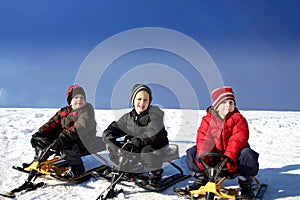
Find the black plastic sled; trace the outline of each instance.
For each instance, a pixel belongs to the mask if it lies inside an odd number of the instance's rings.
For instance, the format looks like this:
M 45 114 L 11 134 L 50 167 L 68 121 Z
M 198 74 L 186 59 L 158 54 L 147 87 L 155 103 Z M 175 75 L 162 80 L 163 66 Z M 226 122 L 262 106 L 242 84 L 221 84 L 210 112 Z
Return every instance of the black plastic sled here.
M 119 182 L 125 181 L 134 182 L 138 186 L 146 190 L 158 192 L 161 192 L 166 189 L 178 182 L 190 177 L 190 175 L 186 175 L 183 171 L 180 166 L 177 165 L 174 161 L 179 158 L 179 154 L 178 145 L 174 144 L 170 144 L 166 150 L 166 154 L 164 157 L 163 162 L 168 164 L 174 168 L 176 172 L 173 174 L 165 177 L 163 176 L 162 180 L 159 186 L 155 186 L 148 184 L 148 176 L 140 173 L 131 173 L 120 171 L 121 165 L 115 168 L 109 168 L 103 173 L 94 172 L 93 175 L 100 179 L 105 179 L 110 181 L 112 183 L 98 196 L 97 200 L 111 199 L 115 197 L 124 190 L 116 190 L 115 187 Z M 133 163 L 134 169 L 139 172 L 139 168 L 143 168 L 142 163 Z M 120 165 L 124 163 L 128 163 L 128 159 L 133 159 L 128 157 L 122 157 L 123 160 L 120 161 Z

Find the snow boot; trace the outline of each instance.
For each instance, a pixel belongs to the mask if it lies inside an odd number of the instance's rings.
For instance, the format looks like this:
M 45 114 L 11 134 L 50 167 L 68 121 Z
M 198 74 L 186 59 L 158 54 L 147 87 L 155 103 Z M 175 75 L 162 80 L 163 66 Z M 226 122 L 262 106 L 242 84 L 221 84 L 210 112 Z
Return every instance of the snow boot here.
M 196 172 L 198 173 L 193 173 L 193 175 L 195 179 L 194 183 L 191 185 L 186 186 L 185 190 L 189 192 L 189 191 L 196 190 L 197 190 L 202 186 L 206 185 L 207 181 L 208 183 L 208 178 L 205 173 L 206 172 Z
M 70 169 L 65 172 L 61 174 L 52 173 L 51 176 L 55 176 L 54 177 L 64 181 L 71 180 L 78 177 L 84 173 L 85 171 L 85 169 L 83 165 L 75 165 L 71 166 L 71 169 Z
M 250 199 L 254 197 L 253 189 L 252 184 L 253 186 L 253 182 L 251 178 L 252 177 L 247 177 L 239 176 L 238 179 L 239 185 L 241 189 L 241 197 L 244 198 L 248 198 Z
M 160 170 L 157 170 L 149 172 L 149 180 L 148 184 L 156 188 L 160 187 L 161 182 L 162 178 L 163 169 L 158 169 Z

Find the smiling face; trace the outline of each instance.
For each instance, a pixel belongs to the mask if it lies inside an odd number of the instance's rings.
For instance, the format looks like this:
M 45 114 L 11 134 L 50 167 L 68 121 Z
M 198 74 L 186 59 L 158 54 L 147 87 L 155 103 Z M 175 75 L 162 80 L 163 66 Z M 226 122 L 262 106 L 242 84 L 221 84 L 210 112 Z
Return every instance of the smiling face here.
M 221 117 L 223 119 L 224 119 L 226 115 L 230 112 L 233 112 L 235 107 L 235 104 L 233 100 L 232 99 L 228 99 L 223 101 L 222 101 L 216 110 L 217 110 L 217 111 Z
M 81 108 L 84 106 L 85 106 L 86 103 L 85 98 L 83 95 L 79 94 L 76 95 L 72 98 L 71 103 L 72 109 L 76 109 Z
M 150 101 L 150 96 L 148 92 L 144 90 L 140 90 L 142 91 L 139 91 L 135 97 L 134 102 L 134 107 L 137 113 L 140 114 L 146 110 L 148 109 Z

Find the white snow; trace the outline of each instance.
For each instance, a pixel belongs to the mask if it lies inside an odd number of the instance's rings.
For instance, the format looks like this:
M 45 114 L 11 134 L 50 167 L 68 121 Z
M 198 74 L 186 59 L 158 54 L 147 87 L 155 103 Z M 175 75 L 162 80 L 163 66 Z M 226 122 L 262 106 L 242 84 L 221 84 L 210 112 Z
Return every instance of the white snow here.
M 300 112 L 268 111 L 240 111 L 246 117 L 249 124 L 250 134 L 250 144 L 253 149 L 260 153 L 259 161 L 260 163 L 260 170 L 257 177 L 260 181 L 269 185 L 268 189 L 265 195 L 265 199 L 300 199 Z M 28 175 L 12 169 L 12 165 L 20 165 L 24 162 L 30 162 L 34 156 L 34 151 L 30 144 L 30 139 L 32 134 L 55 113 L 59 109 L 29 108 L 0 108 L 0 148 L 1 152 L 0 159 L 0 192 L 4 192 L 9 191 L 21 185 Z M 99 194 L 109 185 L 109 182 L 93 179 L 78 185 L 69 184 L 57 181 L 50 178 L 45 179 L 38 178 L 35 182 L 42 181 L 47 183 L 46 187 L 35 190 L 16 197 L 16 199 L 24 200 L 33 199 L 37 200 L 56 199 L 96 199 Z M 165 124 L 168 131 L 170 141 L 179 145 L 180 151 L 180 156 L 185 156 L 185 150 L 195 144 L 196 132 L 202 117 L 206 112 L 202 110 L 187 110 L 165 109 Z M 125 190 L 125 196 L 117 199 L 162 199 L 166 200 L 173 199 L 182 199 L 172 192 L 172 187 L 166 190 L 162 193 L 149 192 L 134 186 L 130 183 L 123 185 L 117 185 L 116 188 Z M 96 117 L 98 125 L 98 136 L 113 121 L 129 110 L 125 109 L 116 111 L 106 110 L 96 110 Z M 193 179 L 191 178 L 175 184 L 175 186 L 184 186 L 191 183 Z M 187 169 L 184 162 L 179 162 L 186 173 L 190 173 Z M 224 184 L 237 185 L 236 180 L 230 180 Z

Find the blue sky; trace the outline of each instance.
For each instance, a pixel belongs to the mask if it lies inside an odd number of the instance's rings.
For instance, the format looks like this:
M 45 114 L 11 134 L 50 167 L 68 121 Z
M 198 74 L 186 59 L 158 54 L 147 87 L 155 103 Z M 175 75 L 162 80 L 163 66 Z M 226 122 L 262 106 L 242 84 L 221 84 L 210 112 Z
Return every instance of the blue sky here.
M 300 38 L 299 15 L 300 1 L 284 0 L 262 1 L 258 0 L 242 1 L 235 0 L 223 1 L 219 0 L 205 1 L 183 1 L 179 0 L 167 1 L 111 1 L 107 0 L 101 1 L 90 0 L 86 1 L 71 0 L 61 1 L 56 0 L 48 1 L 29 0 L 23 1 L 0 0 L 0 107 L 61 107 L 66 105 L 65 93 L 69 85 L 75 82 L 78 71 L 91 52 L 101 43 L 118 34 L 134 29 L 146 27 L 158 27 L 176 31 L 198 42 L 210 56 L 216 65 L 222 77 L 224 85 L 229 85 L 234 88 L 237 98 L 238 109 L 280 110 L 300 110 L 299 98 L 300 52 Z M 173 69 L 180 74 L 189 82 L 196 96 L 198 103 L 180 105 L 182 98 L 191 99 L 180 92 L 175 92 L 167 85 L 159 82 L 149 83 L 154 95 L 153 104 L 159 104 L 166 108 L 179 108 L 204 109 L 211 104 L 208 89 L 202 77 L 194 71 L 192 66 L 173 52 L 168 52 L 157 49 L 142 49 L 118 57 L 107 69 L 99 82 L 94 100 L 87 98 L 98 108 L 112 109 L 112 94 L 116 83 L 133 68 L 144 64 L 157 63 Z M 168 74 L 156 74 L 171 81 L 174 87 L 184 91 L 185 89 L 176 79 Z M 129 98 L 131 88 L 127 88 L 120 94 L 125 100 Z M 176 45 L 185 45 L 175 40 Z M 114 52 L 113 48 L 107 50 Z

